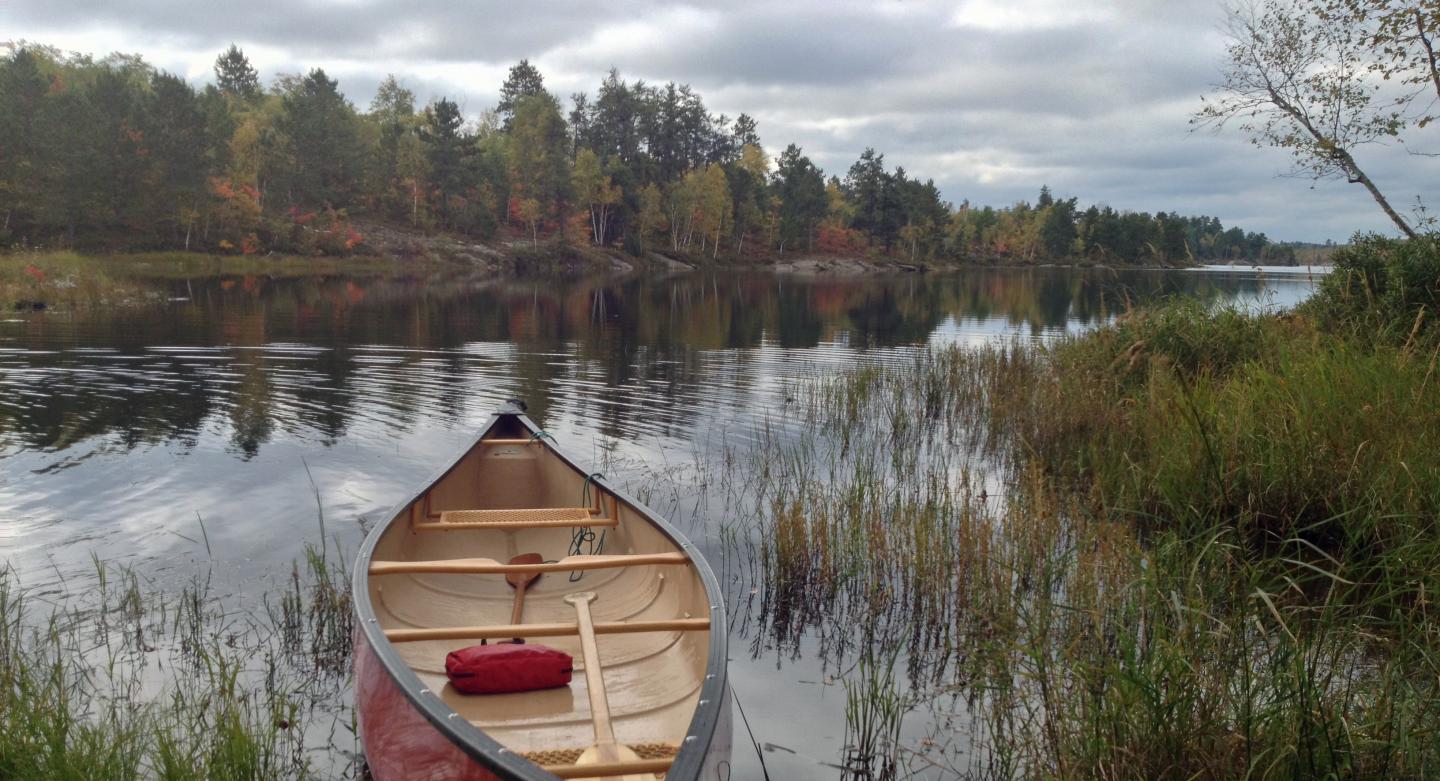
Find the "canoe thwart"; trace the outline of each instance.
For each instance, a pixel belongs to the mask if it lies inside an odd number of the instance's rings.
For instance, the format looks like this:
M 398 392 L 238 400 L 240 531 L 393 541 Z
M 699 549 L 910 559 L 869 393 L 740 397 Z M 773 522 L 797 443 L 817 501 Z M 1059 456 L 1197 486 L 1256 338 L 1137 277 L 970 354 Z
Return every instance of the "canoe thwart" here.
M 578 623 L 528 623 L 521 624 L 405 629 L 389 629 L 384 632 L 386 639 L 393 643 L 438 640 L 489 639 L 516 637 L 546 637 L 577 636 L 580 632 Z M 598 622 L 593 624 L 595 635 L 674 631 L 695 631 L 708 630 L 710 626 L 709 618 L 683 618 L 673 619 L 613 622 Z
M 415 574 L 506 574 L 522 572 L 563 572 L 648 565 L 685 565 L 691 563 L 690 557 L 681 552 L 642 554 L 571 555 L 554 562 L 510 565 L 488 558 L 474 558 L 406 561 L 373 561 L 368 569 L 371 575 L 410 573 Z

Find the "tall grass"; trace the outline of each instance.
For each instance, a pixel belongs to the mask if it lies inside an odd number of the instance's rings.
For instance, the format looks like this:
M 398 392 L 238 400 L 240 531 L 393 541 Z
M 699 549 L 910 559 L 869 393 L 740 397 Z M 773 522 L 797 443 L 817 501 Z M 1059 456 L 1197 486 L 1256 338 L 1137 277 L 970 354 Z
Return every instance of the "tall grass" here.
M 834 378 L 816 377 L 787 390 L 797 425 L 776 426 L 727 481 L 753 499 L 734 501 L 760 554 L 761 639 L 798 649 L 803 637 L 816 637 L 827 659 L 872 658 L 876 648 L 900 651 L 912 691 L 961 694 L 969 704 L 974 740 L 967 775 L 1004 778 L 1422 778 L 1440 773 L 1440 629 L 1431 614 L 1440 592 L 1440 400 L 1435 354 L 1409 344 L 1353 338 L 1306 315 L 1258 315 L 1181 303 L 1129 314 L 1107 328 L 1048 347 L 923 350 L 910 362 L 859 366 Z M 884 702 L 865 672 L 847 691 Z
M 1418 343 L 1433 346 L 1440 342 L 1440 235 L 1433 234 L 1414 240 L 1396 240 L 1375 235 L 1359 236 L 1334 255 L 1334 271 L 1323 279 L 1316 294 L 1303 308 L 1326 328 L 1367 343 L 1410 344 Z
M 861 656 L 855 677 L 845 679 L 846 703 L 846 755 L 842 779 L 888 781 L 899 777 L 900 765 L 901 731 L 905 715 L 911 706 L 908 695 L 897 687 L 895 665 L 899 654 L 891 652 L 879 658 L 872 652 Z
M 97 563 L 93 581 L 60 596 L 28 594 L 11 571 L 0 571 L 0 779 L 262 779 L 325 776 L 354 772 L 356 752 L 344 691 L 350 615 L 344 572 L 331 572 L 312 554 L 302 579 L 298 569 L 293 586 L 302 601 L 285 603 L 276 621 L 232 611 L 202 578 L 172 597 L 144 588 L 135 572 Z M 297 655 L 291 643 L 299 643 L 306 651 Z

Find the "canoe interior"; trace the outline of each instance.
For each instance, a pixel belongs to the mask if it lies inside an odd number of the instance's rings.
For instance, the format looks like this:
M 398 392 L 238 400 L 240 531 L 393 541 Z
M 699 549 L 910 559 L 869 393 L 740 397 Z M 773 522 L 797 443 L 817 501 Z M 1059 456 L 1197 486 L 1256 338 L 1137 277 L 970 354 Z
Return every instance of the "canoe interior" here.
M 444 511 L 585 507 L 585 476 L 543 444 L 483 444 L 483 440 L 529 440 L 531 433 L 517 417 L 501 416 L 483 439 L 419 499 L 394 518 L 375 545 L 373 561 L 426 561 L 485 557 L 505 563 L 518 554 L 536 552 L 551 562 L 572 553 L 575 527 L 415 529 L 417 523 L 438 523 Z M 597 637 L 606 691 L 617 741 L 655 758 L 674 754 L 695 711 L 706 669 L 709 630 L 604 634 Z M 460 639 L 394 643 L 399 656 L 431 691 L 439 692 L 445 704 L 507 748 L 549 765 L 570 762 L 595 741 L 579 637 L 571 636 L 528 639 L 572 654 L 576 668 L 569 687 L 526 693 L 468 696 L 451 689 L 443 671 L 446 653 L 479 641 Z M 543 573 L 525 593 L 523 623 L 575 623 L 577 611 L 562 598 L 571 592 L 595 592 L 591 610 L 596 623 L 708 618 L 710 611 L 703 582 L 693 564 L 641 565 L 573 573 Z M 386 630 L 510 624 L 514 593 L 503 574 L 408 574 L 370 575 L 367 588 L 379 625 Z M 605 554 L 671 553 L 681 550 L 640 512 L 591 485 L 589 506 L 602 508 L 595 518 L 615 517 L 619 522 L 611 528 L 590 527 Z M 580 553 L 601 553 L 585 542 Z

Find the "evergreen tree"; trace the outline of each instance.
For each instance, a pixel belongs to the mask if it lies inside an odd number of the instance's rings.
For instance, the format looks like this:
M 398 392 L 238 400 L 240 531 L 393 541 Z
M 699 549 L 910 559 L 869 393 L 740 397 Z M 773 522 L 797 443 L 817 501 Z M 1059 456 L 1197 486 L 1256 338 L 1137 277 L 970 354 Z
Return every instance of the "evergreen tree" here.
M 578 92 L 571 95 L 572 109 L 568 117 L 570 129 L 571 141 L 570 157 L 573 163 L 582 147 L 590 146 L 591 138 L 590 126 L 594 113 L 594 109 L 587 94 L 583 92 Z
M 41 73 L 36 56 L 23 47 L 6 60 L 0 60 L 0 104 L 9 108 L 0 112 L 0 239 L 6 238 L 36 222 L 45 191 L 42 184 L 46 163 L 42 154 L 44 125 L 40 122 L 49 82 Z
M 618 71 L 612 68 L 600 87 L 595 101 L 593 117 L 588 128 L 586 144 L 605 160 L 615 156 L 626 168 L 635 165 L 639 160 L 641 149 L 641 126 L 644 109 L 642 97 L 645 91 L 643 85 L 629 86 L 621 79 Z
M 780 203 L 779 241 L 781 250 L 802 240 L 806 243 L 807 248 L 813 248 L 813 229 L 826 214 L 827 202 L 823 176 L 796 144 L 789 144 L 777 162 L 775 187 Z
M 877 154 L 873 148 L 867 148 L 849 170 L 843 184 L 844 191 L 855 207 L 856 211 L 852 227 L 864 232 L 868 242 L 873 243 L 876 238 L 885 239 L 890 220 L 888 213 L 892 196 L 893 182 L 885 170 L 883 154 Z
M 257 71 L 253 68 L 241 49 L 232 43 L 226 51 L 217 57 L 214 67 L 217 88 L 225 95 L 246 100 L 258 98 L 261 92 Z
M 208 119 L 194 90 L 182 78 L 161 72 L 153 78 L 149 99 L 140 118 L 149 170 L 146 181 L 150 194 L 147 219 L 189 250 L 206 192 L 207 156 L 211 146 L 208 131 Z
M 466 188 L 465 156 L 467 144 L 461 133 L 463 118 L 456 103 L 443 97 L 425 110 L 423 123 L 418 132 L 425 146 L 431 181 L 437 202 L 437 211 L 446 227 L 455 228 L 457 212 L 462 206 L 457 203 Z
M 1078 235 L 1075 224 L 1076 198 L 1056 201 L 1051 197 L 1047 188 L 1042 188 L 1041 202 L 1048 199 L 1049 203 L 1043 206 L 1043 221 L 1040 238 L 1046 252 L 1050 257 L 1060 259 L 1069 256 Z
M 760 147 L 760 142 L 756 121 L 747 114 L 741 113 L 736 119 L 731 130 L 734 145 L 736 149 L 742 149 L 747 146 Z
M 500 97 L 496 110 L 502 119 L 504 129 L 509 130 L 520 101 L 527 97 L 545 94 L 543 78 L 539 70 L 530 64 L 527 59 L 523 59 L 511 68 L 501 88 Z
M 322 69 L 314 69 L 283 96 L 277 127 L 287 142 L 288 159 L 271 160 L 271 177 L 278 183 L 286 203 L 306 208 L 326 206 L 337 208 L 348 205 L 355 192 L 362 171 L 357 122 L 353 108 L 338 89 L 338 82 L 327 77 Z

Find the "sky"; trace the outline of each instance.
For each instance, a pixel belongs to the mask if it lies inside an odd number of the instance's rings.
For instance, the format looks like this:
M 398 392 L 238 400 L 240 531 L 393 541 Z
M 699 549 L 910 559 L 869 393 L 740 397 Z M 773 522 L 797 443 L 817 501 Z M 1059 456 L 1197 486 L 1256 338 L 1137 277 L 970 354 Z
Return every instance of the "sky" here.
M 1035 198 L 1043 184 L 1059 196 L 1126 210 L 1209 215 L 1280 241 L 1344 241 L 1356 231 L 1394 231 L 1368 194 L 1357 185 L 1290 176 L 1286 152 L 1252 145 L 1238 129 L 1193 131 L 1188 121 L 1219 80 L 1225 61 L 1224 9 L 1219 0 L 879 0 L 734 0 L 714 3 L 626 0 L 599 3 L 574 0 L 265 0 L 220 4 L 177 0 L 0 0 L 0 41 L 26 40 L 95 55 L 126 51 L 199 84 L 211 80 L 215 56 L 233 42 L 242 47 L 267 84 L 276 75 L 322 67 L 362 111 L 385 75 L 392 73 L 423 101 L 447 95 L 473 117 L 495 105 L 507 68 L 524 57 L 540 68 L 549 89 L 566 101 L 573 92 L 593 92 L 612 65 L 628 80 L 689 83 L 714 113 L 751 114 L 771 155 L 796 142 L 828 174 L 841 175 L 870 146 L 914 177 L 934 179 L 948 202 L 1000 206 Z M 1356 154 L 1364 168 L 1404 211 L 1433 179 L 1432 162 L 1395 147 L 1369 146 Z

